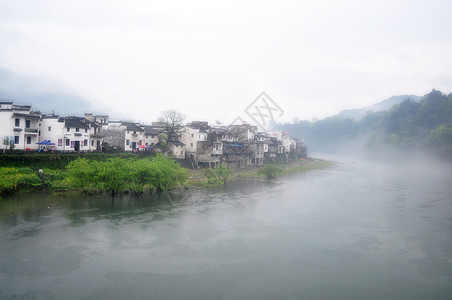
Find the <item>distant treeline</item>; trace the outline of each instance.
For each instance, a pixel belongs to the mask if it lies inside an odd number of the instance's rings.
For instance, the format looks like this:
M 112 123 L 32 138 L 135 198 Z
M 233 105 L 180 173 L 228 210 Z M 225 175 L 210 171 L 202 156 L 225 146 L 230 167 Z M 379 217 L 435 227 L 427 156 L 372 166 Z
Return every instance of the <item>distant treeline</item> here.
M 366 116 L 360 120 L 345 119 L 335 116 L 314 122 L 306 121 L 301 121 L 293 123 L 277 124 L 277 128 L 287 131 L 294 136 L 304 139 L 311 150 L 331 152 L 344 147 L 350 151 L 359 149 L 351 149 L 352 145 L 357 148 L 364 149 L 369 153 L 413 153 L 422 151 L 445 158 L 452 159 L 452 94 L 446 95 L 436 90 L 432 90 L 428 95 L 427 93 L 419 103 L 408 99 L 400 104 L 393 106 L 390 110 L 381 112 L 368 112 Z

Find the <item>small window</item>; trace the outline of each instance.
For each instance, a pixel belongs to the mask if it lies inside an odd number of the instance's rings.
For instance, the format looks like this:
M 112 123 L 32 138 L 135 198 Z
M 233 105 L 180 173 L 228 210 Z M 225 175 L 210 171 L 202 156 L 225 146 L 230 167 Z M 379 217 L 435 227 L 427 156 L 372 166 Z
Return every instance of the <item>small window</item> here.
M 70 139 L 66 139 L 65 141 L 65 145 L 68 146 L 70 145 Z
M 193 143 L 191 143 L 191 147 L 193 147 Z
M 133 131 L 133 134 L 136 134 L 136 131 Z
M 183 155 L 183 151 L 181 151 L 181 155 Z
M 89 132 L 87 131 L 89 130 L 85 129 L 85 133 Z
M 192 139 L 194 136 L 194 134 L 191 134 Z
M 31 137 L 29 136 L 27 136 L 27 144 L 31 144 Z
M 76 132 L 79 132 L 79 128 L 76 128 Z
M 15 126 L 18 127 L 20 126 L 20 119 L 16 118 L 15 121 Z
M 129 142 L 131 141 L 127 140 L 126 141 L 126 145 L 127 145 L 131 144 Z
M 70 132 L 70 127 L 67 127 L 67 132 Z
M 94 140 L 92 140 L 91 146 L 94 146 Z
M 84 146 L 88 146 L 88 141 L 89 140 L 85 139 L 83 144 Z
M 14 144 L 19 144 L 20 141 L 19 136 L 15 136 L 14 139 Z
M 38 136 L 41 136 L 41 131 L 39 129 Z
M 26 128 L 30 128 L 31 122 L 30 120 L 26 120 Z
M 49 133 L 51 130 L 51 126 L 49 126 L 48 129 Z

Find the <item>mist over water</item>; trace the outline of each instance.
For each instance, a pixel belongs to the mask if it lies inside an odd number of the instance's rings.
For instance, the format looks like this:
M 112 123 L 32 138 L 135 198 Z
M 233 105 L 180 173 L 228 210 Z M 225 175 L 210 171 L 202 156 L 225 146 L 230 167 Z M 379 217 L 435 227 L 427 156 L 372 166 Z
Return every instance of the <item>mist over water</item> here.
M 452 192 L 450 165 L 416 161 L 401 165 L 388 162 L 372 162 L 358 159 L 325 157 L 338 162 L 328 169 L 282 177 L 274 181 L 252 180 L 230 182 L 226 186 L 204 190 L 195 189 L 163 196 L 159 199 L 148 197 L 138 198 L 122 197 L 114 200 L 101 196 L 85 198 L 54 198 L 48 195 L 24 195 L 0 201 L 0 298 L 52 298 L 121 299 L 127 298 L 168 299 L 450 299 L 452 292 Z

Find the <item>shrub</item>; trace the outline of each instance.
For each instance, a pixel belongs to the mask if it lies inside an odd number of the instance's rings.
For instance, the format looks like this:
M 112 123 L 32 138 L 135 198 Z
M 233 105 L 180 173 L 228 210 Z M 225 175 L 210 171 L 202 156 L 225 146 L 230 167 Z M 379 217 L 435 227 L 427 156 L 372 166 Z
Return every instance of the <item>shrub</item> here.
M 264 175 L 269 179 L 275 178 L 277 174 L 282 172 L 282 170 L 278 167 L 272 164 L 267 164 L 269 165 L 266 165 L 262 168 L 258 170 L 258 174 Z

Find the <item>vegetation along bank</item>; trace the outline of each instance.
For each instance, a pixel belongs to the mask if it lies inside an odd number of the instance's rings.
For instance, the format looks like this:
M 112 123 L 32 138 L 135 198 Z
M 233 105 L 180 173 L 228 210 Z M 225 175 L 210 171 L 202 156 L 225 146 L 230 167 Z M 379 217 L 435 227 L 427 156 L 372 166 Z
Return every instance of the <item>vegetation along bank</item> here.
M 159 154 L 152 157 L 142 157 L 130 154 L 126 155 L 120 154 L 109 155 L 97 154 L 84 155 L 66 154 L 57 154 L 55 155 L 18 155 L 14 156 L 4 155 L 0 156 L 0 197 L 17 192 L 39 190 L 55 190 L 64 191 L 75 190 L 85 194 L 104 193 L 114 196 L 121 193 L 128 193 L 136 195 L 146 192 L 159 192 L 179 188 L 184 188 L 191 185 L 206 186 L 224 184 L 228 181 L 242 178 L 259 177 L 273 178 L 278 175 L 294 172 L 301 172 L 330 166 L 330 162 L 318 160 L 301 160 L 295 163 L 267 164 L 260 168 L 244 169 L 237 170 L 221 166 L 214 169 L 200 169 L 192 170 L 181 167 L 177 161 L 172 158 Z

